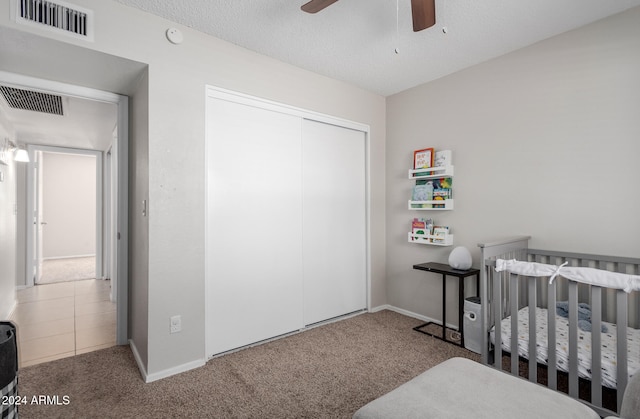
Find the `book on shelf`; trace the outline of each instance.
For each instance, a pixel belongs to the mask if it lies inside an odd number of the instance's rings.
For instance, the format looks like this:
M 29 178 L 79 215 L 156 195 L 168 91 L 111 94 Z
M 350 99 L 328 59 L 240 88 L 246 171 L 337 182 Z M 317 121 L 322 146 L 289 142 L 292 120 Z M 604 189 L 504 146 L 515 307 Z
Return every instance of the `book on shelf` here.
M 434 192 L 433 182 L 424 180 L 426 181 L 416 181 L 416 185 L 414 185 L 412 195 L 412 201 L 431 201 L 433 198 L 433 190 Z M 430 204 L 412 204 L 412 208 L 429 208 L 433 206 Z
M 446 237 L 449 233 L 449 227 L 447 226 L 434 226 L 433 231 L 433 236 L 434 236 L 432 240 L 433 243 L 445 243 L 446 239 Z
M 427 236 L 431 234 L 431 229 L 433 226 L 433 221 L 430 219 L 414 218 L 412 222 L 412 235 L 423 235 Z M 412 240 L 418 240 L 418 239 L 412 236 Z
M 424 177 L 433 175 L 435 172 L 432 170 L 424 170 L 426 171 L 417 172 L 413 174 L 413 177 L 416 178 Z
M 451 189 L 435 189 L 433 192 L 433 200 L 436 201 L 443 201 L 447 199 L 450 199 L 451 195 Z M 445 206 L 444 202 L 441 204 L 433 204 L 433 208 L 445 208 Z
M 436 201 L 450 199 L 452 198 L 452 177 L 444 177 L 442 178 L 423 180 L 416 180 L 416 184 L 414 187 L 414 191 L 412 199 L 414 201 Z M 440 204 L 412 204 L 412 208 L 445 208 L 445 203 Z
M 427 179 L 422 179 L 416 180 L 416 185 L 424 185 L 428 183 L 432 185 L 434 190 L 437 189 L 452 189 L 452 177 L 443 177 L 441 178 L 431 179 L 425 180 Z
M 434 167 L 452 166 L 452 151 L 450 150 L 441 150 L 435 152 L 434 165 Z
M 434 167 L 446 167 L 452 165 L 452 150 L 441 150 L 435 152 L 434 157 L 434 163 L 432 167 L 427 165 L 415 168 L 418 169 L 424 169 Z M 434 174 L 438 174 L 438 171 L 430 170 L 423 171 L 417 172 L 412 175 L 417 178 L 422 177 L 429 176 Z

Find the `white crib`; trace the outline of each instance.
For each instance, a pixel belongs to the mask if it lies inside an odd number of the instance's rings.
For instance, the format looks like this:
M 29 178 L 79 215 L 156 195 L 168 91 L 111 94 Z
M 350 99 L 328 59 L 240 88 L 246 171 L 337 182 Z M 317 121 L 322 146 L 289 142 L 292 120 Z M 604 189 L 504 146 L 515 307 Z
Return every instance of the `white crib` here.
M 630 376 L 640 369 L 640 293 L 575 282 L 562 277 L 562 267 L 553 283 L 549 285 L 549 276 L 529 276 L 512 273 L 508 271 L 496 272 L 496 260 L 514 260 L 525 262 L 535 262 L 556 268 L 566 262 L 568 266 L 591 268 L 624 274 L 634 280 L 640 273 L 640 259 L 528 249 L 528 235 L 479 244 L 484 264 L 481 274 L 480 297 L 481 295 L 482 362 L 498 369 L 503 369 L 503 355 L 510 354 L 510 374 L 520 375 L 520 359 L 528 359 L 528 380 L 538 382 L 538 364 L 546 365 L 547 387 L 558 391 L 558 371 L 568 376 L 568 395 L 579 400 L 579 379 L 585 379 L 591 382 L 590 402 L 585 402 L 604 417 L 618 411 Z M 591 331 L 580 330 L 578 326 L 578 303 L 587 303 L 591 310 L 590 325 Z M 603 387 L 616 389 L 617 405 L 610 409 L 603 407 Z M 568 318 L 556 316 L 556 302 L 568 300 Z M 603 333 L 603 325 L 607 332 Z

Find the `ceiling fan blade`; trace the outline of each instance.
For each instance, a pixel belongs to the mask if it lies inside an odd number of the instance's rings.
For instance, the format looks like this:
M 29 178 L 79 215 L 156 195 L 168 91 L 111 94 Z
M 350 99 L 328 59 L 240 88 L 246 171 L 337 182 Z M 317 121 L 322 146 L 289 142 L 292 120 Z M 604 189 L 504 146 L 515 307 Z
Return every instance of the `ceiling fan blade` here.
M 316 13 L 320 11 L 334 3 L 339 0 L 312 0 L 301 6 L 302 10 L 308 13 Z
M 413 31 L 417 32 L 435 25 L 436 22 L 435 17 L 435 0 L 411 0 L 413 23 Z

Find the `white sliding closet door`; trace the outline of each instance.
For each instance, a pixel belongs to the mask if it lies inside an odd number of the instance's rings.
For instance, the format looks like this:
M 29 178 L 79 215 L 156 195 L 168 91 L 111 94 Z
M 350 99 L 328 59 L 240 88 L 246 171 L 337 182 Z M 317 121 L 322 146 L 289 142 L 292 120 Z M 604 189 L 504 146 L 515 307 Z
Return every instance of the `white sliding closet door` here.
M 303 328 L 302 307 L 302 250 L 300 245 L 302 233 L 301 139 L 301 118 L 287 114 L 209 97 L 207 121 L 208 184 L 207 245 L 207 352 L 209 356 Z
M 365 169 L 365 132 L 304 119 L 303 126 L 302 152 L 303 160 L 303 243 L 304 273 L 304 324 L 308 325 L 366 308 L 366 192 Z

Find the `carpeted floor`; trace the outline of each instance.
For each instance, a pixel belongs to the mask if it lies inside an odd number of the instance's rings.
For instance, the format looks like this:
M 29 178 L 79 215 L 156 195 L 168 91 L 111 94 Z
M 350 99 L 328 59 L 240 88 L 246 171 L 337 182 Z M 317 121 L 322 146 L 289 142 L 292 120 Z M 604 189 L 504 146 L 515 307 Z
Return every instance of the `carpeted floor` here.
M 374 314 L 365 314 L 319 327 L 288 337 L 212 359 L 203 367 L 148 384 L 143 383 L 131 352 L 127 346 L 111 348 L 22 369 L 19 373 L 19 393 L 30 401 L 19 409 L 20 418 L 325 418 L 350 418 L 358 408 L 450 357 L 460 356 L 478 360 L 480 355 L 412 330 L 421 321 L 390 311 L 382 311 Z M 57 396 L 59 403 L 47 404 L 30 404 L 33 395 Z
M 77 280 L 92 279 L 96 278 L 96 273 L 95 269 L 96 259 L 94 255 L 90 257 L 64 258 L 58 259 L 49 259 L 43 261 L 42 270 L 42 274 L 38 284 L 45 284 Z

